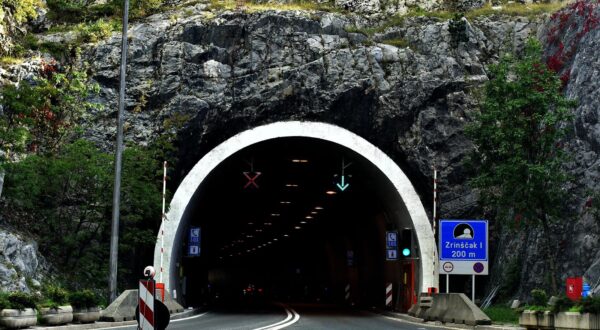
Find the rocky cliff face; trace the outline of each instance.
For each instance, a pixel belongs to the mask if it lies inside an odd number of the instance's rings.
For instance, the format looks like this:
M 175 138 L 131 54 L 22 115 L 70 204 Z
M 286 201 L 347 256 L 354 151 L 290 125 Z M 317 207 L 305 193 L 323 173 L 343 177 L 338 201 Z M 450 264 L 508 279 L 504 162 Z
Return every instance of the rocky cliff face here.
M 350 26 L 365 26 L 360 17 L 326 13 L 284 12 L 273 11 L 257 13 L 222 12 L 215 17 L 205 5 L 197 5 L 184 12 L 156 15 L 131 28 L 128 87 L 127 139 L 145 144 L 163 130 L 164 121 L 176 118 L 185 123 L 179 131 L 181 155 L 180 172 L 182 177 L 204 153 L 234 134 L 257 125 L 280 120 L 309 120 L 330 122 L 351 130 L 366 138 L 390 155 L 410 176 L 426 204 L 430 199 L 432 167 L 434 163 L 442 170 L 443 181 L 441 214 L 445 217 L 484 217 L 476 204 L 476 195 L 465 185 L 467 176 L 461 162 L 472 146 L 462 133 L 464 124 L 470 120 L 476 102 L 472 92 L 488 79 L 486 67 L 495 61 L 501 53 L 520 49 L 528 37 L 542 33 L 540 22 L 525 18 L 487 17 L 466 22 L 463 36 L 452 35 L 448 29 L 449 21 L 423 17 L 406 18 L 404 22 L 374 35 L 372 39 L 363 34 L 348 32 Z M 92 65 L 93 76 L 103 87 L 101 101 L 110 109 L 116 109 L 120 39 L 116 37 L 88 50 L 84 60 Z M 110 111 L 99 119 L 97 129 L 90 132 L 88 137 L 105 144 L 114 142 L 114 112 Z M 459 37 L 466 38 L 466 42 L 456 42 Z
M 49 278 L 49 267 L 44 258 L 40 255 L 37 245 L 34 241 L 28 240 L 22 236 L 3 229 L 0 232 L 0 291 L 23 291 L 27 292 L 39 290 L 42 281 Z

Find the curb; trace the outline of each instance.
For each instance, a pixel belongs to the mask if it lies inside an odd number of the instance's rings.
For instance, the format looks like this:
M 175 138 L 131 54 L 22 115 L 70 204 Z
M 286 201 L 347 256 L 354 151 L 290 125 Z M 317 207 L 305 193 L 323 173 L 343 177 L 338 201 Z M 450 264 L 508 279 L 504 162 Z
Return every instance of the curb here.
M 517 326 L 503 325 L 480 325 L 472 326 L 463 324 L 447 323 L 443 323 L 439 321 L 425 322 L 425 320 L 420 318 L 415 317 L 405 314 L 387 311 L 383 311 L 379 310 L 381 311 L 376 311 L 376 313 L 393 318 L 400 319 L 412 323 L 417 324 L 421 324 L 432 325 L 437 326 L 441 328 L 458 329 L 488 330 L 525 330 L 525 328 Z
M 110 322 L 98 322 L 87 324 L 72 324 L 60 326 L 49 326 L 51 327 L 37 326 L 31 327 L 31 329 L 40 330 L 85 330 L 90 329 L 111 328 L 116 327 L 136 325 L 138 323 L 134 320 L 132 321 Z M 172 314 L 170 320 L 174 320 L 181 319 L 193 316 L 200 313 L 204 311 L 204 308 L 196 308 L 194 309 L 189 309 L 179 313 Z

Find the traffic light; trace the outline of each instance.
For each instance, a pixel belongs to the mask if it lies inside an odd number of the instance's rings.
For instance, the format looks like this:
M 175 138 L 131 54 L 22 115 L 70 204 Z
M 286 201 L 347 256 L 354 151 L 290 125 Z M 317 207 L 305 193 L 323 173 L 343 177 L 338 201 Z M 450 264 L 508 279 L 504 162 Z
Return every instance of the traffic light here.
M 399 246 L 400 253 L 404 258 L 408 258 L 412 257 L 412 230 L 406 228 L 402 230 L 401 238 Z

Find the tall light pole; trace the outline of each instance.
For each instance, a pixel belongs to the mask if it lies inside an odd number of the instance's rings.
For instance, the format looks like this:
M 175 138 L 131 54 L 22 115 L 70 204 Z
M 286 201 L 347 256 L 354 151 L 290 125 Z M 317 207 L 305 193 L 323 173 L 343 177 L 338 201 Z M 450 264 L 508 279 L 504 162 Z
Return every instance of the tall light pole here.
M 117 277 L 118 255 L 119 222 L 120 208 L 121 173 L 122 165 L 123 139 L 124 108 L 125 104 L 126 71 L 127 53 L 127 40 L 129 0 L 124 0 L 123 17 L 122 43 L 121 50 L 120 86 L 117 133 L 115 160 L 115 176 L 113 196 L 112 228 L 111 232 L 110 255 L 110 267 L 109 284 L 110 302 L 113 302 L 117 296 Z

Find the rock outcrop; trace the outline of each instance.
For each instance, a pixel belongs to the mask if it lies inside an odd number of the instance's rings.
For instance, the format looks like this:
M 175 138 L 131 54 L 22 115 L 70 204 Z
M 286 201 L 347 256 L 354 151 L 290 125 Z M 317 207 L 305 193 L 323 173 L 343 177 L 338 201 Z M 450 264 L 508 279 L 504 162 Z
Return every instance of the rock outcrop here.
M 169 13 L 153 16 L 130 29 L 126 139 L 145 145 L 164 129 L 163 123 L 174 118 L 185 124 L 179 130 L 181 157 L 179 173 L 185 174 L 204 153 L 234 134 L 257 125 L 280 120 L 312 120 L 333 123 L 360 134 L 391 156 L 410 176 L 428 209 L 432 164 L 436 164 L 442 171 L 441 212 L 445 217 L 466 218 L 487 216 L 477 207 L 477 196 L 466 184 L 467 174 L 462 164 L 463 157 L 471 150 L 471 144 L 463 133 L 464 126 L 471 118 L 477 102 L 472 92 L 488 80 L 487 67 L 503 53 L 521 49 L 528 38 L 541 33 L 542 21 L 500 16 L 479 18 L 466 23 L 462 42 L 449 32 L 447 20 L 423 17 L 406 18 L 402 23 L 377 33 L 371 38 L 350 28 L 364 25 L 360 17 L 328 13 L 282 12 L 272 11 L 255 13 L 223 12 L 215 17 L 201 3 L 180 14 Z M 119 37 L 115 37 L 88 49 L 83 58 L 91 64 L 92 76 L 103 86 L 100 100 L 109 109 L 115 109 L 118 90 Z M 114 139 L 114 112 L 109 111 L 98 118 L 96 128 L 87 133 L 90 138 L 109 147 Z
M 44 259 L 39 253 L 37 245 L 34 241 L 24 239 L 23 237 L 5 230 L 0 230 L 0 291 L 23 291 L 27 292 L 39 290 L 42 280 L 48 278 L 48 267 Z

